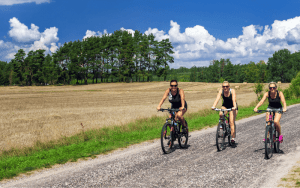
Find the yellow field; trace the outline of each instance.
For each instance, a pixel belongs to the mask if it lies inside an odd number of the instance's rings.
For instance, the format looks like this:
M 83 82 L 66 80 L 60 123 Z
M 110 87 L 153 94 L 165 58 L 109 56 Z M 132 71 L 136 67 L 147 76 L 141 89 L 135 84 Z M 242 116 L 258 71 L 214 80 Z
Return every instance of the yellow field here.
M 44 142 L 61 138 L 63 136 L 68 136 L 73 135 L 82 131 L 81 122 L 86 130 L 98 128 L 105 126 L 120 125 L 125 124 L 138 118 L 143 118 L 150 117 L 154 115 L 166 115 L 165 113 L 157 112 L 156 108 L 163 95 L 165 90 L 169 87 L 169 82 L 152 82 L 150 83 L 118 83 L 98 84 L 82 86 L 43 86 L 21 87 L 16 86 L 0 87 L 0 100 L 1 104 L 0 113 L 0 151 L 14 147 L 32 146 L 37 140 Z M 219 83 L 210 83 L 180 82 L 178 86 L 184 90 L 188 107 L 188 112 L 193 112 L 211 107 L 217 95 L 217 90 L 222 85 Z M 241 87 L 237 90 L 237 99 L 238 105 L 248 105 L 256 99 L 256 95 L 253 91 L 253 84 L 246 84 L 239 83 L 235 84 L 231 84 L 231 88 L 237 86 Z M 289 84 L 280 84 L 281 89 L 287 88 Z M 166 100 L 163 107 L 170 107 L 170 103 Z

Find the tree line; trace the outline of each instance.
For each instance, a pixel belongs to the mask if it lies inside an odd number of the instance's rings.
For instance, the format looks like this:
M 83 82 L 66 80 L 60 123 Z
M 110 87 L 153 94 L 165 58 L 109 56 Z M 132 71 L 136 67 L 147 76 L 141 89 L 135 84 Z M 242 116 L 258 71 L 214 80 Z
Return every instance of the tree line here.
M 153 34 L 148 35 L 135 31 L 134 35 L 126 31 L 119 30 L 110 35 L 105 34 L 100 37 L 93 36 L 85 39 L 66 43 L 59 48 L 56 52 L 51 55 L 49 54 L 45 56 L 45 50 L 30 51 L 27 55 L 22 48 L 15 54 L 15 58 L 8 63 L 0 61 L 0 85 L 23 85 L 21 86 L 35 85 L 70 84 L 72 80 L 76 80 L 77 85 L 81 79 L 86 85 L 89 78 L 93 83 L 104 82 L 114 82 L 149 81 L 151 76 L 155 75 L 166 79 L 169 64 L 174 62 L 174 58 L 169 54 L 173 54 L 171 42 L 167 39 L 158 42 Z
M 236 83 L 247 82 L 252 83 L 276 81 L 289 82 L 295 77 L 300 68 L 300 51 L 292 54 L 289 50 L 285 49 L 277 51 L 268 59 L 268 63 L 261 61 L 256 63 L 251 61 L 247 64 L 234 64 L 228 59 L 213 60 L 208 67 L 198 67 L 194 66 L 190 68 L 181 67 L 177 69 L 169 69 L 169 64 L 174 62 L 174 58 L 169 54 L 173 54 L 171 42 L 167 39 L 157 42 L 153 34 L 148 35 L 135 31 L 134 35 L 125 31 L 119 30 L 110 35 L 104 35 L 100 37 L 92 37 L 79 41 L 80 40 L 63 44 L 54 54 L 45 56 L 45 50 L 30 51 L 27 55 L 22 48 L 15 54 L 15 58 L 8 63 L 0 61 L 0 85 L 37 85 L 70 84 L 72 80 L 77 82 L 72 82 L 78 85 L 80 80 L 87 84 L 90 79 L 91 83 L 108 82 L 134 82 L 176 79 L 180 81 L 201 82 L 221 82 L 225 80 Z
M 234 64 L 228 59 L 213 60 L 208 67 L 196 67 L 196 66 L 189 68 L 181 67 L 178 69 L 171 69 L 168 73 L 170 78 L 172 77 L 182 81 L 199 82 L 222 82 L 225 80 L 235 83 L 240 83 L 244 82 L 253 83 L 264 83 L 274 81 L 280 81 L 283 83 L 291 82 L 291 81 L 297 74 L 300 70 L 300 51 L 292 54 L 289 50 L 285 49 L 277 51 L 268 59 L 268 63 L 266 63 L 262 60 L 256 63 L 251 61 L 247 64 Z

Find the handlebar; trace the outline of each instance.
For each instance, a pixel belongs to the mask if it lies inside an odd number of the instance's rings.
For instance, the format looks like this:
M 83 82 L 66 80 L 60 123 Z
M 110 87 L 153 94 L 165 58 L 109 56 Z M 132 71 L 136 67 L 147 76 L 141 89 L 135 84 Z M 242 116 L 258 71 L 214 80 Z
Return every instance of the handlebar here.
M 222 109 L 214 108 L 215 111 L 224 111 L 222 112 L 227 111 L 232 111 L 232 109 L 231 108 L 227 109 Z
M 255 113 L 271 112 L 278 112 L 283 113 L 283 110 L 276 110 L 272 109 L 274 110 L 259 110 Z M 253 111 L 254 111 L 254 110 L 253 109 Z
M 161 109 L 157 111 L 162 111 L 162 112 L 166 111 L 173 112 L 177 112 L 181 110 L 177 109 L 173 109 L 167 108 L 169 109 Z M 186 108 L 182 109 L 185 110 L 185 109 Z

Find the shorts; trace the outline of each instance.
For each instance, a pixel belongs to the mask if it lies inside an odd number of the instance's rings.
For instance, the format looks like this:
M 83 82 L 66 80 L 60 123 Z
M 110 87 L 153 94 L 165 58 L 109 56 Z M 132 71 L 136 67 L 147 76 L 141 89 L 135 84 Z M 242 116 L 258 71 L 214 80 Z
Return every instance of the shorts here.
M 280 108 L 268 107 L 267 110 L 277 110 L 282 111 L 284 109 L 282 107 Z M 283 112 L 274 112 L 277 113 L 281 114 Z
M 182 106 L 180 105 L 179 107 L 176 105 L 171 104 L 171 108 L 180 108 Z M 187 102 L 185 101 L 184 109 L 185 107 L 186 111 L 188 107 L 187 105 Z

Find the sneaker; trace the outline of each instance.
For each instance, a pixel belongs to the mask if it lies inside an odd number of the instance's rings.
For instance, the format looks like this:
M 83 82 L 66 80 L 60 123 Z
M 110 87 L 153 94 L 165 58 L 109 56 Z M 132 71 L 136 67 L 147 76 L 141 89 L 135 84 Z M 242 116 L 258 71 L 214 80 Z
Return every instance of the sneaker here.
M 282 143 L 283 141 L 283 136 L 281 134 L 279 137 L 279 142 Z
M 269 138 L 267 138 L 267 142 L 269 142 Z M 263 139 L 263 142 L 265 142 L 265 139 Z
M 231 143 L 232 147 L 235 147 L 235 140 L 231 140 Z
M 187 127 L 183 127 L 182 130 L 183 133 L 187 133 L 188 132 L 188 128 Z

